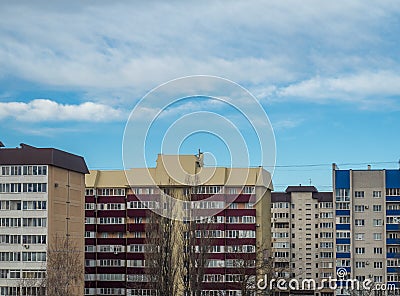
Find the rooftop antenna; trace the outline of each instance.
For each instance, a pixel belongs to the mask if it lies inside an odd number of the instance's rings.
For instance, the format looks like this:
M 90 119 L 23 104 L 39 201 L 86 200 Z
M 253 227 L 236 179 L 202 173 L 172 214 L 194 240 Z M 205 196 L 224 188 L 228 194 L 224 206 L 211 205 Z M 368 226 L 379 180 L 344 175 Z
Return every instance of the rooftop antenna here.
M 313 179 L 309 178 L 309 183 L 311 187 L 312 184 L 312 180 Z

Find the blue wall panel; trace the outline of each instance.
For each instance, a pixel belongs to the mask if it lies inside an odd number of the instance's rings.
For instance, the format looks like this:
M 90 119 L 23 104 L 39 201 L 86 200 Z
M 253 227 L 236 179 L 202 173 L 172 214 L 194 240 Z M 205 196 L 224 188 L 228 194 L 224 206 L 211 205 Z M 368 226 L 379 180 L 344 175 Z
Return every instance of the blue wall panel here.
M 350 187 L 350 171 L 348 170 L 336 170 L 335 173 L 335 175 L 336 189 L 349 189 Z
M 386 170 L 386 188 L 400 188 L 400 170 Z

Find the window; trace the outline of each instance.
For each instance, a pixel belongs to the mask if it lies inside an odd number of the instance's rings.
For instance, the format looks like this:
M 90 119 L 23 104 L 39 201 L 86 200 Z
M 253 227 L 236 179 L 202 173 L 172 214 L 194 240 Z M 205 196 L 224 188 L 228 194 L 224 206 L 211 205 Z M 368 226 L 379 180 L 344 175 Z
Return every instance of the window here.
M 97 205 L 99 210 L 123 210 L 125 209 L 125 205 L 121 203 L 101 203 Z
M 256 221 L 255 217 L 253 216 L 243 216 L 242 219 L 242 223 L 255 223 Z
M 38 193 L 43 193 L 47 192 L 47 183 L 24 183 L 22 184 L 23 188 L 23 192 Z
M 23 210 L 46 210 L 47 206 L 47 202 L 45 201 L 23 201 Z
M 130 201 L 128 205 L 128 209 L 150 209 L 159 208 L 159 204 L 158 202 L 150 201 Z
M 359 247 L 355 248 L 355 253 L 358 254 L 365 254 L 365 247 Z
M 363 219 L 355 219 L 355 226 L 365 226 L 365 220 Z
M 273 208 L 289 208 L 289 203 L 285 202 L 275 202 L 277 203 L 273 203 Z
M 228 216 L 227 218 L 226 216 L 227 223 L 240 223 L 241 217 L 237 216 Z
M 320 234 L 320 238 L 331 238 L 333 237 L 333 233 L 331 232 L 321 232 Z M 317 237 L 315 238 L 318 238 L 318 234 L 314 235 Z
M 383 262 L 374 262 L 374 268 L 378 269 L 382 269 L 383 267 Z
M 390 216 L 386 218 L 387 225 L 388 224 L 399 224 L 400 222 L 400 217 L 396 217 Z
M 350 238 L 351 236 L 350 231 L 337 231 L 336 234 L 336 238 Z
M 336 260 L 336 266 L 339 267 L 346 267 L 350 266 L 350 260 L 348 259 L 340 259 Z
M 364 233 L 356 233 L 355 236 L 355 240 L 364 240 Z
M 321 212 L 320 214 L 320 218 L 325 219 L 333 218 L 333 212 Z M 317 216 L 316 218 L 318 218 Z
M 1 175 L 6 176 L 28 175 L 47 175 L 47 166 L 35 165 L 33 166 L 2 166 L 0 172 Z
M 381 248 L 375 247 L 374 250 L 374 254 L 382 254 L 383 253 L 383 249 Z
M 125 219 L 121 217 L 102 217 L 98 218 L 98 223 L 101 224 L 121 224 L 125 223 Z
M 333 223 L 329 222 L 323 222 L 325 223 L 320 223 L 320 228 L 333 228 Z
M 356 213 L 357 212 L 364 212 L 365 210 L 365 206 L 363 205 L 355 205 L 354 209 Z
M 373 226 L 382 226 L 382 219 L 373 219 Z
M 336 200 L 337 202 L 342 201 L 350 201 L 349 193 L 349 189 L 336 189 Z
M 46 260 L 46 253 L 44 252 L 22 252 L 22 261 L 27 262 L 45 262 Z
M 320 208 L 329 208 L 329 209 L 333 208 L 333 203 L 331 202 L 321 202 L 320 204 L 319 202 Z
M 333 248 L 333 242 L 321 242 L 320 244 L 320 248 Z
M 387 188 L 386 191 L 386 195 L 389 196 L 400 196 L 400 188 Z
M 382 210 L 382 206 L 380 205 L 373 205 L 373 211 L 376 212 L 381 212 Z
M 339 218 L 338 216 L 338 221 L 336 221 L 340 224 L 350 224 L 350 217 L 344 217 L 340 216 Z
M 382 233 L 374 233 L 373 236 L 374 240 L 382 240 Z
M 355 198 L 364 198 L 364 191 L 355 191 L 354 194 Z
M 275 242 L 274 244 L 273 242 L 273 247 L 278 249 L 282 248 L 286 249 L 290 247 L 289 242 Z
M 22 238 L 22 243 L 25 244 L 46 244 L 46 235 L 23 235 Z
M 272 235 L 273 238 L 289 238 L 289 233 L 285 232 L 273 232 Z
M 340 253 L 350 253 L 350 245 L 336 245 L 336 251 Z
M 141 244 L 132 244 L 134 245 L 130 245 L 130 252 L 139 253 L 143 253 L 145 250 L 145 245 Z
M 46 227 L 47 223 L 47 219 L 45 218 L 23 218 L 23 226 L 26 227 Z
M 97 189 L 97 192 L 98 196 L 125 196 L 125 189 L 121 188 L 100 188 L 102 189 Z
M 356 268 L 365 268 L 366 266 L 366 262 L 364 261 L 357 261 L 355 262 Z
M 94 210 L 95 208 L 95 204 L 93 203 L 85 203 L 85 210 Z
M 197 186 L 192 189 L 193 193 L 198 194 L 214 194 L 223 193 L 223 187 L 221 186 Z
M 373 191 L 373 198 L 381 198 L 381 191 Z
M 333 258 L 333 253 L 331 252 L 320 252 L 320 257 L 323 258 Z
M 343 210 L 349 210 L 350 208 L 350 203 L 348 202 L 337 202 L 336 205 L 336 209 Z
M 242 193 L 247 194 L 254 194 L 255 190 L 255 187 L 253 186 L 244 186 L 242 192 Z

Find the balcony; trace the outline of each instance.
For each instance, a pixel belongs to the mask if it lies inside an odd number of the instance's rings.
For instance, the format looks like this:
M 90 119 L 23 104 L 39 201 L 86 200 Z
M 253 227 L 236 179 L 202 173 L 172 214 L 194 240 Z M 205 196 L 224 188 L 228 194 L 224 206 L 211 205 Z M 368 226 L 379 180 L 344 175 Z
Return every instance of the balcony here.
M 350 258 L 351 254 L 349 253 L 336 253 L 336 258 Z
M 347 270 L 345 271 L 349 274 L 351 271 L 351 267 L 336 267 L 336 272 L 339 270 L 344 270 L 342 269 Z
M 400 239 L 398 238 L 387 238 L 386 243 L 389 245 L 400 245 Z
M 388 251 L 387 256 L 387 258 L 400 258 L 400 253 L 389 253 Z
M 386 215 L 389 216 L 400 216 L 400 210 L 386 210 Z
M 350 224 L 336 224 L 336 230 L 350 230 Z
M 348 238 L 337 238 L 336 240 L 336 244 L 350 244 L 350 239 Z
M 400 273 L 400 267 L 387 267 L 387 273 L 398 273 L 396 274 Z
M 386 224 L 386 231 L 400 231 L 400 224 Z
M 336 210 L 336 216 L 350 216 L 350 210 Z
M 400 202 L 400 196 L 386 196 L 386 201 L 389 202 Z

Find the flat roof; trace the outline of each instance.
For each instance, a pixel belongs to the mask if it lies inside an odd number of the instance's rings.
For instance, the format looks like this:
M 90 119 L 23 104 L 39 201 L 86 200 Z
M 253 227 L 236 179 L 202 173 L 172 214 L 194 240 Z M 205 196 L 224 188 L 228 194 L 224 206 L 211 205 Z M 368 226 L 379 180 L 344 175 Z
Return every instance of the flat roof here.
M 89 173 L 86 163 L 83 157 L 60 150 L 53 148 L 38 148 L 25 144 L 21 143 L 19 148 L 0 148 L 0 165 L 49 165 L 80 173 L 87 174 Z

